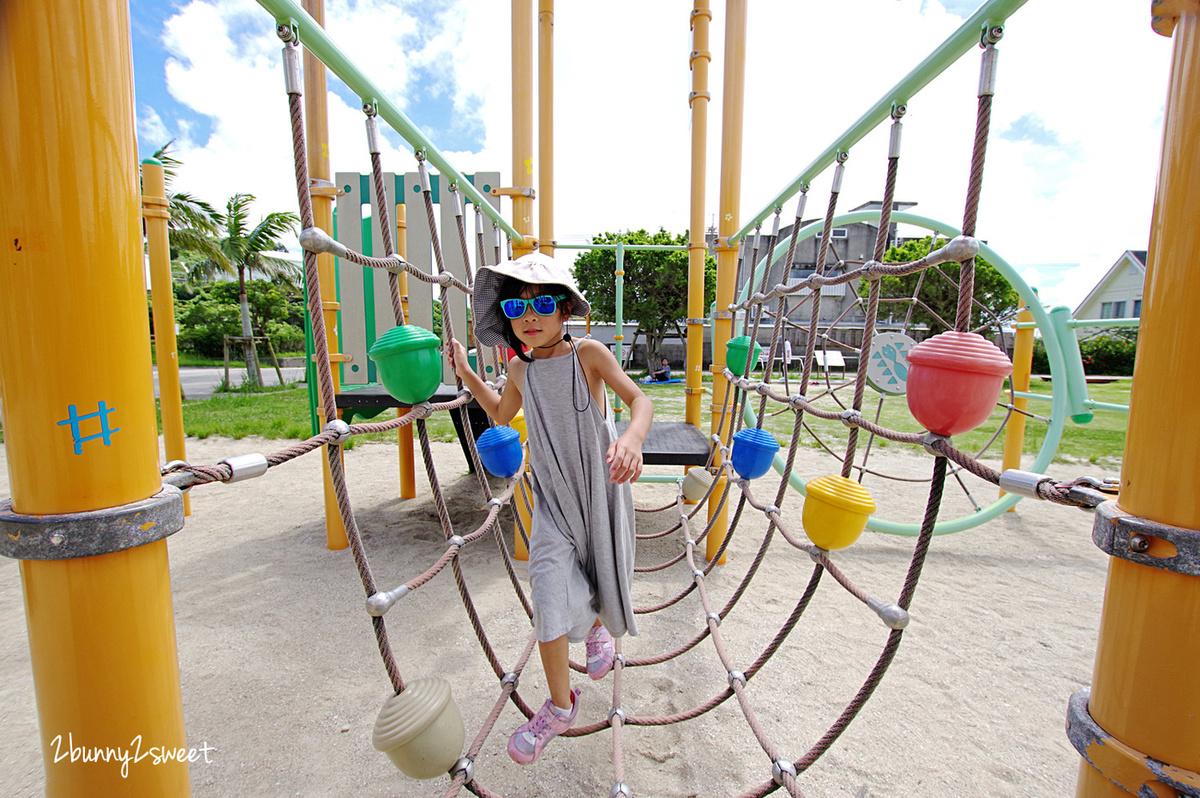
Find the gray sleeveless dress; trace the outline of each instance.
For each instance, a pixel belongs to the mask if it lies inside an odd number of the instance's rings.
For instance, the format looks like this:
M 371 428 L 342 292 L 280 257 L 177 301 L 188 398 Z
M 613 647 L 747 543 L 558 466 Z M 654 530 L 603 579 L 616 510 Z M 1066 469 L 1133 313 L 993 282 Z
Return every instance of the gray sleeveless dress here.
M 631 485 L 610 483 L 605 454 L 617 435 L 613 421 L 589 392 L 574 350 L 570 355 L 533 360 L 527 367 L 522 388 L 534 501 L 529 567 L 535 628 L 539 642 L 549 642 L 565 634 L 572 643 L 583 640 L 597 616 L 614 637 L 637 632 L 630 589 L 634 569 L 635 521 Z M 588 405 L 582 413 L 574 409 Z

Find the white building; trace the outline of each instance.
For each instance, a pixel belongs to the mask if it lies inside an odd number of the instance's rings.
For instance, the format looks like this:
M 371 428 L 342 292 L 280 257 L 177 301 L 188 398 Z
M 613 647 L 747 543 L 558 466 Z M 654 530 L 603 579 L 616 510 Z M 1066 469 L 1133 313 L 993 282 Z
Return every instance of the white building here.
M 1126 250 L 1074 311 L 1073 317 L 1077 319 L 1103 319 L 1140 318 L 1147 256 L 1147 251 Z

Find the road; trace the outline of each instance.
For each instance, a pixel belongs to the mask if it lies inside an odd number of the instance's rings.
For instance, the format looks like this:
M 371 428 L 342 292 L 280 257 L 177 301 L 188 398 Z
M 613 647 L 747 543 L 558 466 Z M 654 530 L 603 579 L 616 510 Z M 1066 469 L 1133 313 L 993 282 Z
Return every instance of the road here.
M 211 398 L 215 389 L 224 380 L 224 368 L 180 367 L 180 382 L 184 396 L 189 400 L 204 399 Z M 304 379 L 304 367 L 281 368 L 285 382 L 295 382 Z M 279 379 L 273 367 L 262 369 L 263 382 L 267 385 L 279 385 Z M 243 368 L 230 368 L 230 382 L 235 386 L 240 385 L 245 378 L 247 371 Z M 159 397 L 158 370 L 154 367 L 154 382 L 155 396 Z

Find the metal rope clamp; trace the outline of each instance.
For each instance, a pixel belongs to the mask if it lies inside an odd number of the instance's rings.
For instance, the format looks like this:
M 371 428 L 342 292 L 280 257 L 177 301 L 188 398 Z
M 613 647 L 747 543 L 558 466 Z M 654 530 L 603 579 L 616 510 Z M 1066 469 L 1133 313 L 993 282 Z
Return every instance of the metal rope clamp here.
M 1192 576 L 1200 576 L 1200 531 L 1170 525 L 1131 515 L 1120 509 L 1114 499 L 1100 503 L 1095 509 L 1092 537 L 1094 543 L 1107 554 L 1139 564 Z
M 218 465 L 224 464 L 230 468 L 231 476 L 223 482 L 228 484 L 262 476 L 269 470 L 269 462 L 265 456 L 260 453 L 249 453 L 231 457 L 218 461 Z
M 113 507 L 76 513 L 28 515 L 15 512 L 10 499 L 0 502 L 0 555 L 19 560 L 61 560 L 89 557 L 118 552 L 161 540 L 183 528 L 184 516 L 182 492 L 176 486 L 164 484 L 156 494 L 143 500 Z
M 351 438 L 351 432 L 350 427 L 343 419 L 336 419 L 329 422 L 322 428 L 322 432 L 328 433 L 332 433 L 336 436 L 328 443 L 332 445 L 340 446 Z
M 457 760 L 450 770 L 451 777 L 456 777 L 461 771 L 463 778 L 463 784 L 470 784 L 473 780 L 473 769 L 474 761 L 472 757 L 468 756 L 464 756 Z
M 797 776 L 797 772 L 793 763 L 784 759 L 780 759 L 772 762 L 772 780 L 777 784 L 781 786 L 785 786 L 785 775 L 794 780 Z
M 999 488 L 1007 493 L 1040 500 L 1044 498 L 1038 493 L 1038 486 L 1044 482 L 1053 482 L 1052 478 L 1042 474 L 1014 469 L 1006 469 L 999 477 Z

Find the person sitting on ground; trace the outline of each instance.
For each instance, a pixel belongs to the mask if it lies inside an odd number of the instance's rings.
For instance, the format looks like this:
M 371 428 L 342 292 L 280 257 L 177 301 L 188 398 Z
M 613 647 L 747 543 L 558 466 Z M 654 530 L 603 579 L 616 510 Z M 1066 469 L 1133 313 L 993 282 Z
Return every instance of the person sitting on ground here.
M 651 378 L 655 381 L 664 382 L 671 379 L 671 371 L 669 361 L 665 358 L 663 358 L 661 368 L 651 373 Z

